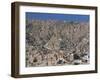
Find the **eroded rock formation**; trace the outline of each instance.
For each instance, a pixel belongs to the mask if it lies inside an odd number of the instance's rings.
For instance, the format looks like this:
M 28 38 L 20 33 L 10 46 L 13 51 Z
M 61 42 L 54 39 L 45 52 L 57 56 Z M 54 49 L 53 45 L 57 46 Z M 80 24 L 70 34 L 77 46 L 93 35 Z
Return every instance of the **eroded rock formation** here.
M 69 22 L 65 21 L 51 20 L 32 20 L 26 24 L 26 65 L 27 67 L 44 66 L 50 66 L 67 65 L 72 65 L 85 64 L 89 64 L 89 45 L 89 23 L 87 22 Z

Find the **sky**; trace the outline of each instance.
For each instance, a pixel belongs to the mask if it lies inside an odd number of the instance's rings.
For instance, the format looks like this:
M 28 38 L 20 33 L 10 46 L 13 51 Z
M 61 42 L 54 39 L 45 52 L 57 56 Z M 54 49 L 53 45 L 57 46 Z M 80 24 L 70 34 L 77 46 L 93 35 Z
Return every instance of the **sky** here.
M 36 20 L 34 19 L 39 20 L 37 19 L 42 20 L 46 20 L 50 19 L 57 20 L 62 20 L 71 21 L 84 22 L 89 22 L 89 15 L 85 15 L 71 14 L 59 14 L 55 13 L 57 14 L 53 13 L 38 13 L 30 12 L 26 12 L 26 19 L 29 20 L 34 20 L 32 19 Z

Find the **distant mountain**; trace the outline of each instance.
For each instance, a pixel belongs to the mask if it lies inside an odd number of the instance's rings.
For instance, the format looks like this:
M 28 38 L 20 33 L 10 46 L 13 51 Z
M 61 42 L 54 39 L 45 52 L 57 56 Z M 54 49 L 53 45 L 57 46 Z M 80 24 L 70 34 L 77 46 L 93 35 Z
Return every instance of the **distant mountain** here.
M 58 56 L 61 54 L 62 54 L 62 56 L 61 58 L 66 62 L 62 64 L 74 64 L 74 54 L 78 55 L 80 57 L 81 63 L 78 64 L 84 64 L 88 63 L 88 61 L 86 62 L 84 61 L 81 55 L 83 55 L 85 54 L 89 56 L 89 22 L 77 22 L 61 20 L 34 20 L 30 21 L 26 20 L 26 51 L 26 66 L 47 66 L 49 62 L 47 61 L 49 60 L 48 56 L 49 54 L 56 55 L 58 59 L 57 60 L 53 60 L 55 64 L 51 63 L 50 65 L 52 66 L 55 65 L 59 65 L 57 62 L 59 58 Z M 37 55 L 37 54 L 41 56 L 40 58 L 41 58 L 40 62 L 38 63 L 38 59 L 35 63 L 30 61 L 29 59 L 31 55 L 33 55 L 32 58 L 33 61 L 36 57 L 37 59 L 39 58 L 35 56 Z M 72 58 L 71 60 L 72 56 L 69 55 L 73 55 L 73 60 Z M 45 59 L 46 57 L 46 61 Z

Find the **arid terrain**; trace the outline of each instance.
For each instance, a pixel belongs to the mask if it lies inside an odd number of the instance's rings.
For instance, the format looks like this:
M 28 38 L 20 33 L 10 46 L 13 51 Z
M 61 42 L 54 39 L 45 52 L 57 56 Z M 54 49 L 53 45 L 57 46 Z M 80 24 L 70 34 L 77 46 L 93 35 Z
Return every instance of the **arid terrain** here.
M 89 51 L 89 22 L 77 22 L 61 20 L 36 20 L 28 21 L 27 19 L 26 24 L 26 67 L 46 66 L 51 66 L 68 65 L 79 65 L 84 64 L 82 65 L 89 64 L 90 54 Z

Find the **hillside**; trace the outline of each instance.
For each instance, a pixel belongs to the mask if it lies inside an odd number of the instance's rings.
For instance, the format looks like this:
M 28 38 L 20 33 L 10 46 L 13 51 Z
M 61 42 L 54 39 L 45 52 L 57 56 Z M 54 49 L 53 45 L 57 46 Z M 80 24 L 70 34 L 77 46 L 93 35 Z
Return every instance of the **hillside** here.
M 89 23 L 87 22 L 72 22 L 56 20 L 36 20 L 28 21 L 27 19 L 26 24 L 26 65 L 27 67 L 44 66 L 50 66 L 67 65 L 72 65 L 85 64 L 89 64 Z

